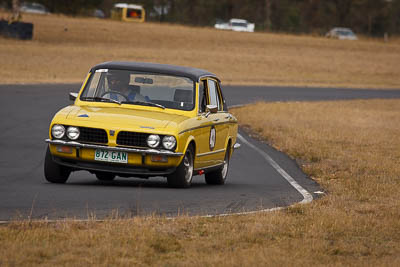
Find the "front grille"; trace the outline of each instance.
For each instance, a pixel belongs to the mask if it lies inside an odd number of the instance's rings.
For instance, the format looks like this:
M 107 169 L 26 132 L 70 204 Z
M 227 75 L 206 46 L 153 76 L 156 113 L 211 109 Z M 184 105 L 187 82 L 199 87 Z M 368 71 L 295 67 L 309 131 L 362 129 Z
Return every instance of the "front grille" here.
M 83 127 L 79 127 L 80 131 L 80 135 L 77 141 L 83 142 L 94 143 L 108 144 L 108 139 L 106 131 L 104 129 L 90 128 Z
M 151 134 L 145 133 L 130 132 L 124 131 L 120 131 L 122 132 L 119 132 L 117 137 L 117 141 L 116 141 L 118 145 L 126 146 L 143 147 L 148 147 L 147 144 L 147 137 Z

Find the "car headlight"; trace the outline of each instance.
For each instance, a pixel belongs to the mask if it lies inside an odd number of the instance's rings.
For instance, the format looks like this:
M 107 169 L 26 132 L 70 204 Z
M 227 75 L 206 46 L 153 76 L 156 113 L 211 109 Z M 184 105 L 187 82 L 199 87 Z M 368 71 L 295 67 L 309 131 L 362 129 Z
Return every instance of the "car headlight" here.
M 79 138 L 80 132 L 78 127 L 75 127 L 71 126 L 67 128 L 67 135 L 69 139 L 73 140 L 77 140 Z
M 147 143 L 149 147 L 154 148 L 156 148 L 160 143 L 160 137 L 157 135 L 149 135 L 147 139 Z
M 57 125 L 53 125 L 51 132 L 53 137 L 59 139 L 61 139 L 65 134 L 65 127 L 63 125 L 55 124 Z
M 174 136 L 164 136 L 163 140 L 162 141 L 164 148 L 168 149 L 169 150 L 173 149 L 176 144 L 176 140 Z

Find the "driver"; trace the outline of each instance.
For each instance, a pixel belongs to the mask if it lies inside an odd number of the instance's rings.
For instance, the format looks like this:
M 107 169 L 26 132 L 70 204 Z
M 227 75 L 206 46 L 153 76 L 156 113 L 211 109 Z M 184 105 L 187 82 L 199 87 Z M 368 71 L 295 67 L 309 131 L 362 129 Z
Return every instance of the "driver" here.
M 144 96 L 140 94 L 140 86 L 134 85 L 129 85 L 130 79 L 130 74 L 123 71 L 111 71 L 107 73 L 107 80 L 108 86 L 111 91 L 109 92 L 110 98 L 115 100 L 119 100 L 119 95 L 127 99 L 122 100 L 131 101 L 149 101 Z

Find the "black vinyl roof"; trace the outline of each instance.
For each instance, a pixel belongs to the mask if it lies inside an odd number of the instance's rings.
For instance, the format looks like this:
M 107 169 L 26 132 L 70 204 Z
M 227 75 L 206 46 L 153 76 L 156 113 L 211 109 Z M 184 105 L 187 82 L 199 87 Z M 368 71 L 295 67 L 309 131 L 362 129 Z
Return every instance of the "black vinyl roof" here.
M 175 76 L 182 76 L 187 77 L 195 81 L 199 81 L 200 78 L 206 76 L 210 76 L 218 79 L 215 74 L 209 72 L 205 70 L 195 68 L 179 66 L 164 64 L 153 63 L 135 62 L 124 62 L 113 61 L 109 62 L 106 62 L 96 65 L 89 71 L 93 72 L 99 69 L 110 69 L 129 70 L 146 72 L 163 74 Z

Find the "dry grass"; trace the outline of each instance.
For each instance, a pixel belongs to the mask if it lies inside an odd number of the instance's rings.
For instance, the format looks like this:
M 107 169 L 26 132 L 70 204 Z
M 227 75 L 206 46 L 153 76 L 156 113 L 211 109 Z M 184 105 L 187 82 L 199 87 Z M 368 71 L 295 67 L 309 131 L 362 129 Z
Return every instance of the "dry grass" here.
M 355 101 L 308 103 L 263 103 L 238 109 L 234 111 L 243 125 L 247 125 L 274 145 L 299 160 L 304 170 L 319 182 L 330 194 L 305 206 L 295 206 L 280 212 L 218 218 L 190 218 L 183 216 L 173 220 L 157 217 L 140 217 L 129 220 L 111 219 L 101 223 L 90 221 L 86 223 L 69 222 L 37 223 L 22 222 L 0 227 L 0 266 L 41 265 L 47 266 L 62 265 L 68 266 L 85 265 L 108 266 L 112 265 L 195 266 L 368 266 L 400 266 L 400 201 L 399 197 L 400 175 L 400 136 L 400 100 L 369 100 Z M 262 118 L 253 114 L 265 114 Z
M 81 82 L 89 68 L 93 65 L 104 61 L 115 60 L 143 61 L 176 64 L 203 68 L 218 74 L 226 84 L 281 85 L 358 87 L 369 88 L 400 88 L 400 42 L 396 39 L 386 44 L 379 40 L 364 40 L 353 42 L 330 40 L 320 37 L 300 36 L 259 33 L 250 34 L 215 30 L 210 28 L 199 28 L 151 23 L 135 24 L 89 18 L 74 18 L 59 16 L 24 15 L 24 20 L 34 23 L 34 41 L 19 41 L 0 38 L 0 56 L 2 64 L 0 71 L 1 83 Z
M 243 125 L 247 125 L 275 146 L 298 160 L 302 168 L 322 185 L 330 194 L 306 206 L 294 206 L 282 212 L 208 219 L 180 217 L 173 220 L 157 217 L 141 217 L 125 220 L 118 218 L 99 223 L 92 221 L 81 223 L 68 221 L 55 223 L 38 223 L 22 222 L 0 227 L 0 266 L 42 265 L 51 266 L 101 265 L 226 266 L 270 265 L 275 266 L 345 265 L 362 266 L 400 266 L 400 201 L 399 197 L 400 157 L 400 105 L 399 100 L 369 100 L 361 101 L 307 103 L 261 103 L 234 111 Z M 179 64 L 204 68 L 219 74 L 226 83 L 253 84 L 368 87 L 400 87 L 400 44 L 398 40 L 387 44 L 376 41 L 342 42 L 313 37 L 269 34 L 251 34 L 216 31 L 212 29 L 152 24 L 130 24 L 92 19 L 75 19 L 59 16 L 25 16 L 26 20 L 35 22 L 35 37 L 33 41 L 24 42 L 0 38 L 1 83 L 52 82 L 80 82 L 91 65 L 108 60 L 132 60 Z

